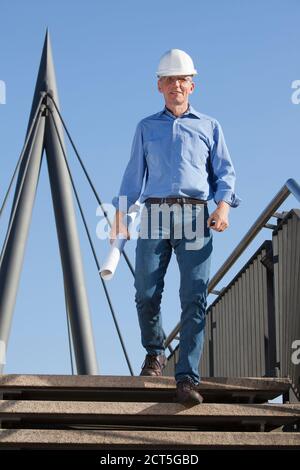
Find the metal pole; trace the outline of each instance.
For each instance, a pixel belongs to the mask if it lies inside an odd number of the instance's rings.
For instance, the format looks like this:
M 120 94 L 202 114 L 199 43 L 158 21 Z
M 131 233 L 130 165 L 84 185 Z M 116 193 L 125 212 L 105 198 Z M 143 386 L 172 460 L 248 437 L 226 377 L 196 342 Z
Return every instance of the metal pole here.
M 90 317 L 78 236 L 70 180 L 58 138 L 50 118 L 43 116 L 39 120 L 35 128 L 34 135 L 30 140 L 30 150 L 26 149 L 20 167 L 10 220 L 10 224 L 2 255 L 0 270 L 0 349 L 6 351 L 23 259 L 37 186 L 43 151 L 46 150 L 52 196 L 62 263 L 66 295 L 66 301 L 69 311 L 77 369 L 77 374 L 98 374 L 98 369 L 91 322 Z M 27 131 L 28 136 L 39 105 L 42 92 L 51 92 L 57 104 L 59 103 L 49 35 L 47 30 Z M 61 125 L 58 132 L 63 143 L 63 131 Z M 1 373 L 4 364 L 0 364 Z
M 0 340 L 6 351 L 8 341 L 16 298 L 24 255 L 36 192 L 42 156 L 45 122 L 45 118 L 41 117 L 37 123 L 35 133 L 31 143 L 24 156 L 19 172 L 16 190 L 15 199 L 12 206 L 11 217 L 12 222 L 9 235 L 3 255 L 0 270 Z M 0 372 L 1 374 L 5 365 L 0 363 Z M 18 195 L 19 189 L 21 190 L 20 197 Z M 28 158 L 30 160 L 27 166 Z
M 68 306 L 76 364 L 78 374 L 85 374 L 94 375 L 98 374 L 98 368 L 92 326 L 91 322 L 82 261 L 74 207 L 71 183 L 61 146 L 65 148 L 63 130 L 56 111 L 50 99 L 48 97 L 48 105 L 51 109 L 57 124 L 57 132 L 50 116 L 46 117 L 45 140 L 45 146 L 53 204 L 63 272 L 66 296 L 66 301 Z M 49 34 L 47 33 L 43 54 L 45 54 L 47 92 L 51 93 L 59 108 L 59 103 L 53 62 Z

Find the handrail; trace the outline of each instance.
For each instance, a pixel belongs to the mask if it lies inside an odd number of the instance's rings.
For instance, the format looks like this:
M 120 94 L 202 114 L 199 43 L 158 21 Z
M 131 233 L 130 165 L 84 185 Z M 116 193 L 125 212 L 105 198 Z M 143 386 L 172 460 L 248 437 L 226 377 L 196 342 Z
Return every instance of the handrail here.
M 265 225 L 269 219 L 291 193 L 293 194 L 300 203 L 300 186 L 294 179 L 290 178 L 285 183 L 268 205 L 259 216 L 231 254 L 219 269 L 210 281 L 208 287 L 208 293 L 210 293 L 229 270 L 245 250 L 261 229 L 265 227 Z M 165 347 L 166 349 L 180 331 L 180 321 L 165 340 Z

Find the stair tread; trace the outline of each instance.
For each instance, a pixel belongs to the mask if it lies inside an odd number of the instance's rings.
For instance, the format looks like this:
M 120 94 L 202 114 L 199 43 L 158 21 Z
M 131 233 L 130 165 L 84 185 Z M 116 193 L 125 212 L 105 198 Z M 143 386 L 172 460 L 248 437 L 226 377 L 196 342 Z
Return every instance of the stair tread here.
M 209 416 L 218 417 L 222 416 L 255 417 L 269 417 L 273 416 L 284 417 L 298 417 L 300 420 L 300 404 L 219 404 L 205 403 L 188 408 L 178 403 L 166 403 L 148 402 L 144 403 L 112 402 L 46 401 L 36 400 L 2 400 L 0 403 L 0 417 L 3 418 L 9 415 L 17 415 L 15 414 L 36 416 L 41 415 L 91 415 L 134 415 L 169 416 L 177 415 L 184 416 Z
M 104 376 L 74 375 L 23 375 L 10 374 L 6 375 L 0 375 L 0 390 L 13 389 L 64 389 L 68 388 L 77 389 L 103 389 L 107 388 L 130 389 L 136 389 L 140 390 L 147 389 L 171 389 L 176 387 L 176 385 L 174 377 L 165 376 L 159 377 Z M 244 390 L 262 390 L 287 391 L 290 386 L 290 380 L 285 378 L 281 379 L 275 378 L 243 378 L 235 377 L 217 378 L 202 378 L 198 388 L 201 390 L 231 390 L 235 389 Z
M 300 433 L 262 432 L 223 432 L 155 431 L 129 431 L 111 430 L 107 431 L 59 430 L 38 430 L 10 429 L 8 430 L 0 430 L 0 448 L 8 447 L 63 448 L 72 447 L 72 445 L 77 448 L 111 448 L 153 448 L 157 449 L 166 448 L 171 449 L 173 445 L 177 449 L 182 446 L 184 449 L 193 448 L 210 448 L 214 447 L 239 448 L 248 448 L 265 447 L 269 448 L 300 447 Z

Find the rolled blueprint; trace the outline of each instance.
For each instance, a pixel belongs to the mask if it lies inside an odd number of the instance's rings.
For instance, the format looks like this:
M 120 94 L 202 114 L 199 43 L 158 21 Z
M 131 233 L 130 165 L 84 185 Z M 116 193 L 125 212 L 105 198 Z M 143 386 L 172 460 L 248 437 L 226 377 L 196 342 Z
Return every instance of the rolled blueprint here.
M 114 274 L 120 259 L 122 251 L 125 245 L 127 240 L 124 235 L 118 233 L 118 235 L 112 244 L 109 252 L 107 257 L 104 262 L 99 272 L 101 276 L 104 280 L 111 280 Z M 135 203 L 133 210 L 124 216 L 124 222 L 128 229 L 129 233 L 132 226 L 135 220 L 135 219 L 139 212 L 139 206 Z

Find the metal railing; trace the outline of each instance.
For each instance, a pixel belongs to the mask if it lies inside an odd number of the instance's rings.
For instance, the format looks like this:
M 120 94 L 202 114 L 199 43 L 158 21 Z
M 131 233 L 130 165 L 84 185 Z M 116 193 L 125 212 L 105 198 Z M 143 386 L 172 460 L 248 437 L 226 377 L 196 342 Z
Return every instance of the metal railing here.
M 274 306 L 273 257 L 272 240 L 265 240 L 207 309 L 204 347 L 199 366 L 199 373 L 204 377 L 274 377 L 278 375 L 276 369 L 276 330 Z M 165 375 L 172 375 L 178 358 L 179 347 L 176 353 L 168 357 L 168 368 Z
M 208 287 L 208 293 L 211 293 L 215 287 L 225 275 L 242 254 L 252 241 L 262 229 L 267 226 L 268 220 L 272 217 L 277 216 L 276 211 L 291 193 L 300 203 L 300 185 L 293 179 L 288 179 L 272 200 L 262 212 L 230 255 L 210 281 Z M 178 323 L 165 340 L 165 347 L 166 349 L 176 337 L 180 329 L 180 323 Z

